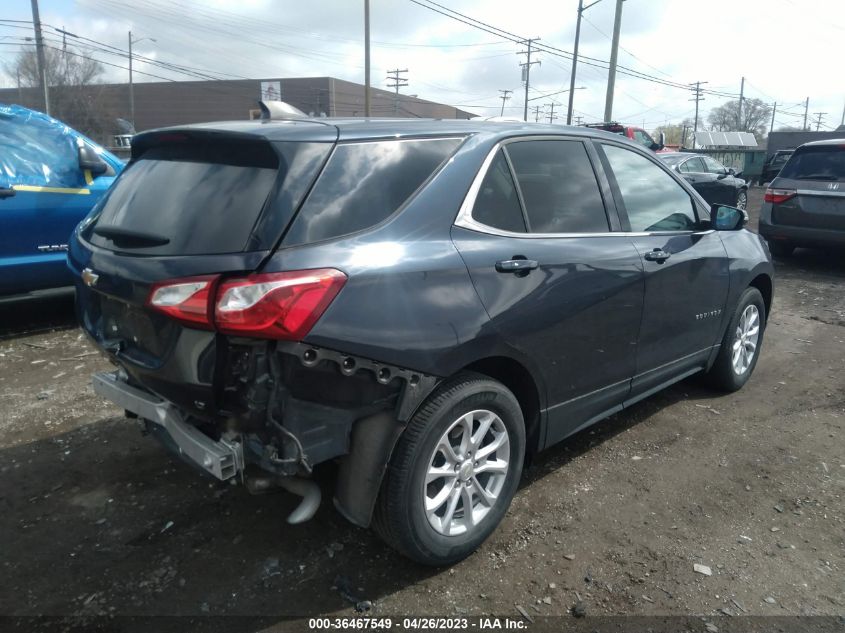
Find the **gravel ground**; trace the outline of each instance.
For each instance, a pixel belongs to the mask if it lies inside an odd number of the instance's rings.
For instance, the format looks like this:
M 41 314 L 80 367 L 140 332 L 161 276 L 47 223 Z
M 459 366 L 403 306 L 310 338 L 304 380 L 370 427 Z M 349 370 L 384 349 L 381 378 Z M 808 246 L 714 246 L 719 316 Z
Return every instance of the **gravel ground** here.
M 373 601 L 371 614 L 520 615 L 517 605 L 531 616 L 568 614 L 578 600 L 589 615 L 845 615 L 845 455 L 842 442 L 845 419 L 845 256 L 802 250 L 777 264 L 775 304 L 755 375 L 743 391 L 728 396 L 709 391 L 697 379 L 686 380 L 542 454 L 528 473 L 502 526 L 477 553 L 451 569 L 422 569 L 393 553 L 369 532 L 350 526 L 325 502 L 313 521 L 293 528 L 283 522 L 296 501 L 285 493 L 255 498 L 239 487 L 210 483 L 170 457 L 115 408 L 92 394 L 89 374 L 109 367 L 73 326 L 72 301 L 60 300 L 0 309 L 0 515 L 1 615 L 27 616 L 267 615 L 270 619 L 321 614 L 354 615 L 354 601 Z M 752 211 L 759 209 L 760 189 L 754 189 L 749 203 Z M 709 574 L 696 573 L 696 565 L 707 566 Z M 326 489 L 333 473 L 323 472 Z

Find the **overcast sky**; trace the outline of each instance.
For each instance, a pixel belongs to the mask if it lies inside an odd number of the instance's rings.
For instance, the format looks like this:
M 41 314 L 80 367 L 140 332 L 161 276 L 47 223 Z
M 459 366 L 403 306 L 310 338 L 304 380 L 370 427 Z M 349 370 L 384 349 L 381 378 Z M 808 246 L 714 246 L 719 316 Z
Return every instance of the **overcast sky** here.
M 776 126 L 802 124 L 804 98 L 809 97 L 810 120 L 823 111 L 822 130 L 839 126 L 845 102 L 845 0 L 626 0 L 623 6 L 620 65 L 672 83 L 708 82 L 704 87 L 726 94 L 739 94 L 741 77 L 746 76 L 745 95 L 779 104 Z M 363 83 L 363 0 L 69 0 L 40 0 L 42 22 L 123 50 L 130 28 L 135 38 L 156 38 L 136 43 L 136 54 L 191 67 L 223 77 L 283 77 L 332 76 Z M 484 115 L 499 115 L 499 90 L 513 90 L 504 112 L 515 117 L 522 114 L 524 92 L 519 65 L 523 47 L 406 0 L 371 0 L 372 84 L 384 88 L 388 69 L 408 69 L 405 93 L 454 105 Z M 435 0 L 450 9 L 522 37 L 540 38 L 540 44 L 571 52 L 573 47 L 577 0 Z M 694 115 L 689 92 L 646 80 L 619 74 L 612 118 L 648 128 Z M 601 0 L 583 13 L 580 54 L 599 60 L 609 59 L 615 0 Z M 607 70 L 579 63 L 574 110 L 586 122 L 603 119 Z M 570 61 L 564 56 L 538 52 L 531 73 L 531 98 L 569 87 Z M 0 64 L 15 55 L 14 38 L 32 33 L 0 22 Z M 30 0 L 3 0 L 0 19 L 31 20 Z M 138 62 L 135 70 L 171 79 L 190 79 L 186 75 Z M 565 122 L 567 94 L 530 101 L 543 106 L 547 117 L 551 100 Z M 727 98 L 709 93 L 701 104 L 703 117 Z M 107 66 L 105 81 L 127 81 L 126 69 Z M 124 67 L 127 59 L 92 51 L 97 59 Z M 45 26 L 45 32 L 58 47 L 61 36 Z M 160 81 L 138 74 L 135 81 Z

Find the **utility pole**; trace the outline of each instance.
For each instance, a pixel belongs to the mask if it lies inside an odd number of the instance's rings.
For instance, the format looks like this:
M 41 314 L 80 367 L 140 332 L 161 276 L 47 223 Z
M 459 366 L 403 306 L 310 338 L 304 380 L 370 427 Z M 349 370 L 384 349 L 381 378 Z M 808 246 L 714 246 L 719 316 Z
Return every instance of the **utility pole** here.
M 573 105 L 578 55 L 582 15 L 584 11 L 600 1 L 596 0 L 588 5 L 583 7 L 583 0 L 579 0 L 579 4 L 577 12 L 576 30 L 573 55 L 570 82 L 570 90 L 568 102 L 567 121 L 567 125 L 571 125 L 573 116 Z
M 394 116 L 398 116 L 399 104 L 399 87 L 406 87 L 409 85 L 407 79 L 401 76 L 403 74 L 408 73 L 408 69 L 395 69 L 387 72 L 387 79 L 393 82 L 386 85 L 391 88 L 395 88 L 394 107 Z
M 132 33 L 130 30 L 128 33 L 128 48 L 129 62 L 128 66 L 129 74 L 129 85 L 130 107 L 130 118 L 133 128 L 135 127 L 135 107 L 134 94 L 133 71 L 133 54 L 132 50 L 133 44 L 146 40 L 149 40 L 155 43 L 155 38 L 144 37 L 133 40 Z
M 526 62 L 521 64 L 523 79 L 525 86 L 524 115 L 524 121 L 528 122 L 528 97 L 530 81 L 530 69 L 533 64 L 540 64 L 540 61 L 531 61 L 532 43 L 538 41 L 539 38 L 529 39 L 524 42 L 527 46 L 527 51 L 521 51 L 517 54 L 526 54 Z
M 31 0 L 31 6 L 36 43 L 38 70 L 40 86 L 43 96 L 45 114 L 50 115 L 49 90 L 44 50 L 44 46 L 38 4 L 38 0 Z
M 134 96 L 133 73 L 133 59 L 132 46 L 133 42 L 131 30 L 128 33 L 128 60 L 129 82 L 130 115 L 130 119 L 133 129 L 135 128 L 135 109 Z
M 845 105 L 843 105 L 843 110 L 842 114 L 841 121 L 840 125 L 845 125 Z
M 817 112 L 813 114 L 818 117 L 817 121 L 816 122 L 816 131 L 819 132 L 822 120 L 822 118 L 828 113 L 824 112 Z
M 689 126 L 685 125 L 683 125 L 682 129 L 682 133 L 680 141 L 680 148 L 684 148 L 685 142 L 687 130 Z
M 549 113 L 549 123 L 550 125 L 553 121 L 553 120 L 559 118 L 554 114 L 555 108 L 555 102 L 550 102 L 549 105 L 550 110 Z
M 608 122 L 612 120 L 612 114 L 618 52 L 621 25 L 623 0 L 616 0 L 616 8 L 610 62 L 608 77 L 606 101 L 604 116 L 604 121 Z
M 582 124 L 583 117 L 580 115 L 576 115 L 578 116 L 575 116 L 576 121 L 576 125 L 579 126 Z
M 775 116 L 777 107 L 777 102 L 774 102 L 773 105 L 772 115 L 771 119 L 770 130 L 770 134 L 772 133 L 775 120 Z
M 741 80 L 741 87 L 740 94 L 738 112 L 737 119 L 737 131 L 743 131 L 742 116 L 742 109 L 744 98 L 744 91 L 745 77 L 743 76 Z
M 704 100 L 702 93 L 701 84 L 706 82 L 696 81 L 692 90 L 694 98 L 689 101 L 695 101 L 695 115 L 693 131 L 693 136 L 697 132 L 697 128 L 699 116 L 699 102 Z M 693 149 L 695 146 L 695 137 L 693 137 Z M 693 87 L 693 84 L 689 85 Z
M 805 103 L 805 110 L 804 117 L 803 130 L 807 130 L 808 129 L 807 124 L 808 113 L 809 97 L 807 97 Z
M 503 111 L 505 106 L 505 102 L 511 98 L 510 95 L 514 91 L 510 90 L 498 90 L 503 95 L 499 97 L 502 101 L 501 111 L 500 112 L 500 116 L 503 116 Z
M 539 122 L 539 117 L 541 109 L 541 105 L 535 105 L 534 107 L 533 105 L 535 117 L 535 122 Z
M 364 0 L 365 20 L 364 18 L 365 41 L 365 104 L 364 102 L 365 117 L 369 118 L 371 114 L 370 85 L 370 11 L 369 0 Z

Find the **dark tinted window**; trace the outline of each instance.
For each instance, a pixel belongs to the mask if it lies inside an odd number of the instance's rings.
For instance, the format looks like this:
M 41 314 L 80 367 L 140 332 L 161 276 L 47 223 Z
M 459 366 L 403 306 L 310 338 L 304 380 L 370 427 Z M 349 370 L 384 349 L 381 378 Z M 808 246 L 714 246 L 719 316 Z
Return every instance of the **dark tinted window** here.
M 570 233 L 605 232 L 609 230 L 603 202 L 595 174 L 583 143 L 579 141 L 551 140 L 517 142 L 507 145 L 507 152 L 511 159 L 525 204 L 530 233 Z
M 779 177 L 783 178 L 805 180 L 840 181 L 845 181 L 845 144 L 807 147 L 797 150 L 779 173 Z
M 491 164 L 485 176 L 476 198 L 472 213 L 473 219 L 485 225 L 502 230 L 514 232 L 525 232 L 524 220 L 518 196 L 509 167 L 501 149 Z
M 602 145 L 620 190 L 631 226 L 633 232 L 658 231 L 694 230 L 696 221 L 690 197 L 679 183 L 668 173 L 648 159 L 635 152 L 615 146 Z
M 456 149 L 462 138 L 424 140 L 398 140 L 342 144 L 338 145 L 295 220 L 285 240 L 286 244 L 309 243 L 349 234 L 376 225 L 398 210 Z
M 121 174 L 101 204 L 98 219 L 85 235 L 95 244 L 109 248 L 132 249 L 148 254 L 208 254 L 242 251 L 278 175 L 278 157 L 267 143 L 228 142 L 224 143 L 200 143 L 154 147 L 147 151 Z M 110 229 L 155 236 L 167 239 L 167 244 L 150 246 L 140 242 L 121 243 L 97 234 Z
M 772 158 L 771 162 L 771 166 L 776 166 L 785 164 L 791 155 L 792 154 L 777 154 Z

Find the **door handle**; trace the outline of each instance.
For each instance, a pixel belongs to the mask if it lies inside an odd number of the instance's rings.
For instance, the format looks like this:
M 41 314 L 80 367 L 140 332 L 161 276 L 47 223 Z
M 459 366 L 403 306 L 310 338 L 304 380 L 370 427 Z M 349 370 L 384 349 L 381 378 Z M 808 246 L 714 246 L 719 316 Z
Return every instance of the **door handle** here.
M 667 260 L 671 255 L 671 254 L 659 248 L 656 248 L 644 254 L 644 258 L 648 261 L 654 261 L 661 264 Z
M 520 256 L 514 256 L 514 258 L 509 260 L 504 260 L 496 262 L 495 267 L 498 272 L 507 273 L 528 274 L 529 271 L 539 268 L 539 262 L 535 260 L 530 260 Z
M 16 190 L 13 188 L 4 188 L 0 187 L 0 198 L 5 198 L 12 197 L 16 195 Z

